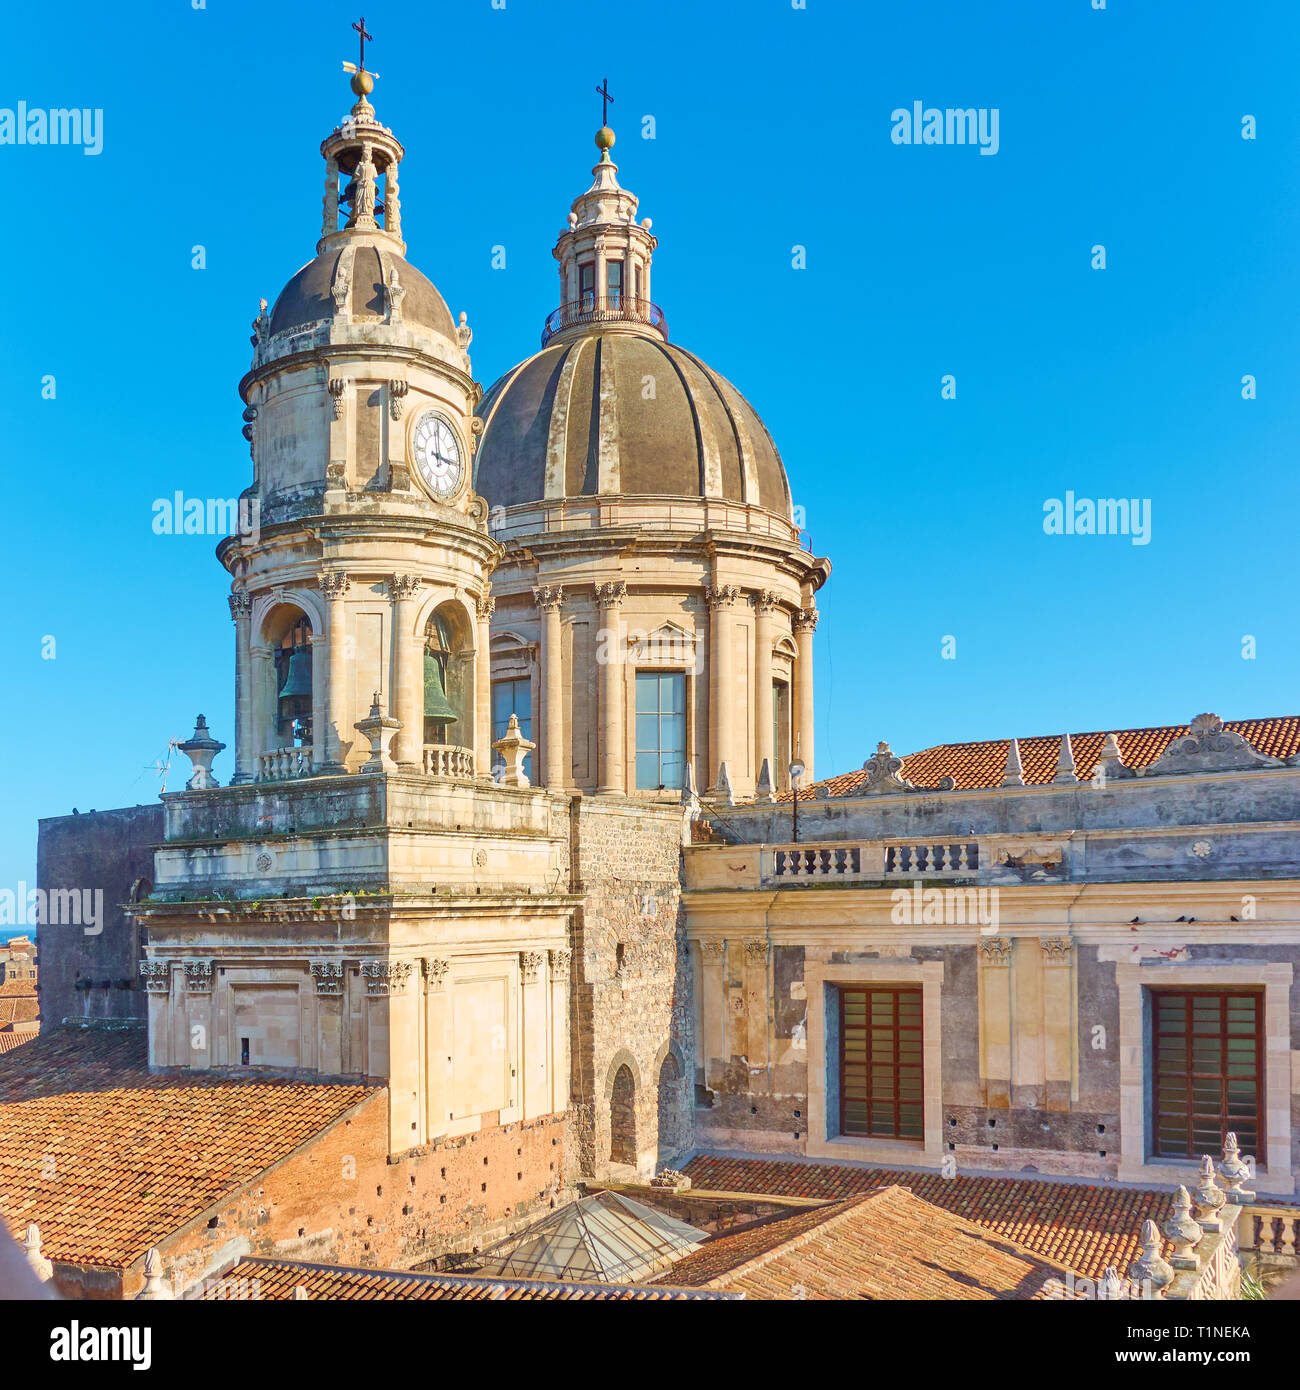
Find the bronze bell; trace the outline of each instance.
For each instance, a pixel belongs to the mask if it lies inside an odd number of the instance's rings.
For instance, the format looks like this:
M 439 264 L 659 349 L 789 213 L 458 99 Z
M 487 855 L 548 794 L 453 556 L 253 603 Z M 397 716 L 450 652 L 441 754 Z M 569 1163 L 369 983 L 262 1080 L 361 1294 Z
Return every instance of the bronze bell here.
M 297 648 L 291 654 L 284 680 L 278 694 L 280 700 L 303 696 L 310 697 L 312 690 L 312 673 L 311 652 L 305 648 Z
M 447 699 L 445 692 L 441 666 L 435 655 L 426 649 L 424 655 L 424 714 L 426 718 L 440 722 L 450 722 L 458 720 L 457 712 Z

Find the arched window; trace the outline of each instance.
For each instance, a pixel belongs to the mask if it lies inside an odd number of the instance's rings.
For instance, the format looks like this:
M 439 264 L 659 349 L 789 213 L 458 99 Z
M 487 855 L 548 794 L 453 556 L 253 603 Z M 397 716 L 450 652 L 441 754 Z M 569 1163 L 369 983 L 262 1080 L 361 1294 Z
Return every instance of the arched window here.
M 611 1093 L 611 1142 L 610 1159 L 612 1163 L 635 1165 L 637 1160 L 635 1097 L 635 1083 L 629 1067 L 625 1063 L 617 1070 Z
M 276 734 L 283 746 L 311 746 L 312 740 L 313 674 L 312 670 L 311 625 L 306 616 L 300 614 L 284 634 L 274 652 L 277 700 L 276 711 Z

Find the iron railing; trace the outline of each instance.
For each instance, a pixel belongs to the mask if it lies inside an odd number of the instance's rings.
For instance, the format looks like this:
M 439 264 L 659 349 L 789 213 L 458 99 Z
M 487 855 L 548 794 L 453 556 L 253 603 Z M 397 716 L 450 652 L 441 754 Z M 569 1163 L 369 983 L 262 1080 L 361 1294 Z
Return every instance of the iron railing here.
M 543 346 L 558 332 L 579 325 L 613 322 L 632 322 L 645 324 L 656 329 L 667 342 L 669 334 L 666 318 L 661 308 L 647 299 L 622 295 L 607 295 L 600 298 L 589 292 L 578 300 L 563 304 L 547 317 L 541 341 Z

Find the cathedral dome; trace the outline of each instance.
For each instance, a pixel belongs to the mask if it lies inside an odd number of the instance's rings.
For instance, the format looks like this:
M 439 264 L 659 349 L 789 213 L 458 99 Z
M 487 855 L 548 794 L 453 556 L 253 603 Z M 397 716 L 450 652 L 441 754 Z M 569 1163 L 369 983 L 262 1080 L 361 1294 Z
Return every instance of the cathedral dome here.
M 484 397 L 477 412 L 485 424 L 475 463 L 474 489 L 492 505 L 507 507 L 553 498 L 604 495 L 678 496 L 719 499 L 761 506 L 789 520 L 791 513 L 790 487 L 778 451 L 761 418 L 738 390 L 693 354 L 649 331 L 626 331 L 621 325 L 558 338 L 501 378 Z
M 284 287 L 271 311 L 269 333 L 275 335 L 334 317 L 340 307 L 354 320 L 384 319 L 386 311 L 386 286 L 392 283 L 393 271 L 404 294 L 401 310 L 403 322 L 428 329 L 455 342 L 457 330 L 451 313 L 437 288 L 422 273 L 394 250 L 374 245 L 335 245 L 327 248 L 299 270 Z M 350 282 L 342 304 L 338 306 L 332 292 L 338 280 L 339 262 L 344 255 L 351 256 Z

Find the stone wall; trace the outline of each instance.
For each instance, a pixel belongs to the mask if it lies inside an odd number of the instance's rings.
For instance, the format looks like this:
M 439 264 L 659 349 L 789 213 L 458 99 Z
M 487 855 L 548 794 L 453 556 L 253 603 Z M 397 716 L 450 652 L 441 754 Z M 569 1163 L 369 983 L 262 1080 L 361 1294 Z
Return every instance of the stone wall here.
M 163 839 L 163 809 L 160 803 L 100 812 L 41 819 L 38 825 L 37 885 L 48 893 L 55 890 L 102 891 L 103 915 L 90 933 L 82 923 L 47 921 L 39 926 L 41 1018 L 48 1024 L 71 1018 L 145 1019 L 146 1003 L 138 974 L 141 929 L 127 918 L 121 907 L 148 892 L 154 878 L 153 847 Z
M 572 890 L 583 895 L 583 906 L 576 915 L 571 993 L 573 1122 L 571 1128 L 573 1172 L 600 1177 L 609 1171 L 615 1082 L 624 1067 L 632 1082 L 636 1166 L 645 1175 L 691 1149 L 690 1062 L 693 1046 L 691 980 L 680 915 L 680 853 L 683 819 L 679 804 L 649 805 L 631 798 L 574 796 L 571 809 Z

